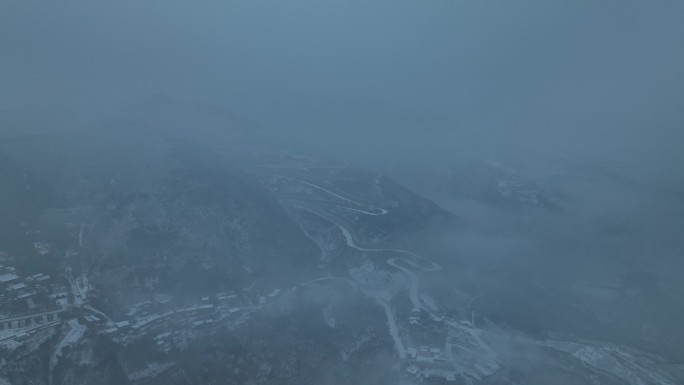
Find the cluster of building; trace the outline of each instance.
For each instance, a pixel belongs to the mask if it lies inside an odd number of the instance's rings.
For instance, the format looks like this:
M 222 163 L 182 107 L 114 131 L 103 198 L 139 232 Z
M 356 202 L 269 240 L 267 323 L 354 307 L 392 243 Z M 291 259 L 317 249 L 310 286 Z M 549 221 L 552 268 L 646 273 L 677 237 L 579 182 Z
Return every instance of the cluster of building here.
M 139 303 L 132 307 L 124 318 L 116 321 L 88 304 L 89 282 L 84 274 L 73 279 L 71 269 L 67 268 L 64 274 L 54 277 L 44 273 L 36 273 L 25 277 L 13 265 L 14 258 L 0 251 L 0 345 L 19 346 L 34 333 L 47 327 L 62 325 L 68 310 L 77 312 L 81 324 L 85 324 L 121 343 L 127 344 L 143 336 L 152 336 L 161 350 L 169 351 L 173 346 L 181 346 L 195 334 L 212 329 L 213 325 L 237 323 L 246 318 L 251 311 L 258 309 L 268 301 L 280 295 L 279 289 L 262 295 L 248 287 L 240 292 L 227 292 L 200 298 L 198 302 L 190 306 L 178 307 L 170 296 L 158 295 L 152 300 Z M 34 246 L 39 254 L 49 254 L 50 244 L 38 242 Z
M 35 242 L 33 245 L 37 252 L 41 255 L 47 255 L 51 252 L 51 247 L 50 243 L 44 242 Z
M 454 319 L 438 313 L 431 315 L 430 319 L 435 322 L 425 322 L 427 318 L 424 311 L 418 308 L 413 308 L 408 314 L 409 327 L 417 327 L 424 331 L 431 331 L 441 335 L 446 332 L 445 348 L 423 346 L 407 348 L 404 363 L 407 376 L 417 379 L 424 378 L 431 378 L 440 379 L 447 382 L 470 381 L 479 381 L 492 375 L 501 368 L 494 351 L 490 348 L 484 338 L 481 330 L 475 327 L 476 316 L 474 311 L 471 311 L 470 319 Z
M 213 296 L 202 297 L 199 302 L 191 306 L 178 308 L 173 306 L 171 297 L 164 295 L 157 295 L 155 299 L 139 303 L 133 306 L 127 314 L 125 319 L 115 322 L 102 322 L 100 332 L 110 336 L 115 340 L 124 344 L 130 343 L 143 336 L 152 336 L 159 348 L 167 352 L 174 346 L 182 347 L 191 335 L 198 334 L 211 329 L 218 325 L 228 325 L 244 320 L 251 311 L 258 309 L 269 300 L 277 297 L 281 291 L 277 289 L 266 295 L 261 295 L 247 291 L 239 294 L 233 292 L 219 293 Z
M 20 346 L 22 341 L 36 331 L 61 324 L 61 318 L 69 302 L 69 293 L 63 277 L 53 277 L 45 273 L 38 273 L 27 275 L 15 267 L 15 261 L 14 257 L 4 252 L 0 252 L 0 344 L 5 347 Z
M 20 313 L 43 310 L 55 307 L 59 308 L 64 302 L 68 296 L 68 292 L 60 277 L 54 278 L 47 274 L 43 273 L 38 273 L 27 276 L 22 275 L 12 264 L 13 259 L 5 255 L 0 264 L 0 317 Z
M 43 273 L 39 273 L 28 276 L 22 276 L 12 267 L 7 267 L 0 265 L 0 304 L 3 313 L 11 313 L 35 311 L 53 307 L 64 307 L 68 302 L 68 292 L 64 284 L 60 284 L 49 275 Z
M 434 347 L 422 346 L 418 348 L 410 348 L 406 349 L 407 355 L 406 370 L 408 374 L 417 377 L 421 376 L 425 378 L 436 377 L 445 379 L 448 382 L 455 382 L 459 376 L 454 366 L 453 362 L 442 349 Z

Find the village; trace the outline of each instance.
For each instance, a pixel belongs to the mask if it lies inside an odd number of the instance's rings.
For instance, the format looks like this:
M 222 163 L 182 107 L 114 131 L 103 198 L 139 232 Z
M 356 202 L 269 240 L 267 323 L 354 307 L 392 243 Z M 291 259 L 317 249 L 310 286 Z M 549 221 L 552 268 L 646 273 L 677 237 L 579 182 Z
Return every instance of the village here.
M 85 320 L 99 327 L 100 333 L 108 335 L 114 340 L 125 345 L 134 341 L 143 336 L 148 336 L 154 339 L 160 350 L 167 352 L 174 347 L 183 349 L 193 337 L 215 329 L 220 326 L 232 328 L 247 320 L 250 314 L 260 309 L 269 301 L 281 295 L 281 290 L 276 289 L 265 295 L 245 290 L 240 293 L 232 292 L 225 292 L 199 298 L 197 303 L 191 306 L 177 308 L 172 305 L 172 298 L 165 295 L 157 295 L 154 300 L 144 301 L 133 306 L 125 319 L 107 322 L 94 315 L 86 316 Z
M 227 292 L 198 298 L 195 304 L 178 308 L 171 297 L 166 295 L 156 295 L 153 300 L 144 301 L 133 306 L 124 318 L 114 320 L 102 311 L 89 304 L 90 285 L 86 276 L 72 277 L 72 270 L 68 267 L 58 274 L 35 273 L 27 276 L 17 267 L 15 257 L 5 252 L 0 252 L 0 347 L 10 351 L 32 342 L 32 336 L 38 341 L 56 333 L 65 324 L 82 331 L 76 337 L 66 334 L 64 344 L 76 342 L 86 327 L 108 336 L 114 341 L 126 345 L 144 336 L 153 337 L 160 350 L 168 351 L 175 346 L 181 348 L 195 335 L 207 332 L 218 326 L 234 327 L 245 321 L 250 314 L 281 294 L 280 288 L 261 294 L 247 287 L 240 292 Z M 50 245 L 38 242 L 35 246 L 38 253 L 47 252 Z
M 198 336 L 210 334 L 221 327 L 234 328 L 248 320 L 251 314 L 263 308 L 296 287 L 285 289 L 273 289 L 263 294 L 253 287 L 207 295 L 181 303 L 169 295 L 157 294 L 150 299 L 133 305 L 124 316 L 111 317 L 93 305 L 93 288 L 84 274 L 75 275 L 68 265 L 60 271 L 48 273 L 42 272 L 27 274 L 19 268 L 15 256 L 2 252 L 0 256 L 0 347 L 10 351 L 26 345 L 32 346 L 63 330 L 67 331 L 58 345 L 55 357 L 59 356 L 62 348 L 78 341 L 87 329 L 108 337 L 113 341 L 125 346 L 144 338 L 152 339 L 160 351 L 168 352 L 174 349 L 183 349 Z M 496 355 L 490 350 L 481 336 L 482 331 L 474 327 L 475 318 L 464 320 L 455 320 L 415 306 L 404 318 L 395 320 L 394 311 L 388 308 L 388 322 L 395 324 L 395 335 L 405 378 L 412 382 L 437 381 L 456 382 L 463 378 L 479 380 L 492 374 L 500 368 Z M 411 334 L 421 334 L 426 329 L 439 330 L 442 342 L 438 346 L 416 343 Z M 43 241 L 33 245 L 39 254 L 48 254 L 51 246 Z
M 26 274 L 15 267 L 15 258 L 6 252 L 0 252 L 0 346 L 11 348 L 21 345 L 21 341 L 29 338 L 31 333 L 61 325 L 65 315 L 69 311 L 70 295 L 68 281 L 64 275 L 56 276 L 42 272 Z M 47 245 L 40 243 L 34 245 L 39 254 L 46 252 Z

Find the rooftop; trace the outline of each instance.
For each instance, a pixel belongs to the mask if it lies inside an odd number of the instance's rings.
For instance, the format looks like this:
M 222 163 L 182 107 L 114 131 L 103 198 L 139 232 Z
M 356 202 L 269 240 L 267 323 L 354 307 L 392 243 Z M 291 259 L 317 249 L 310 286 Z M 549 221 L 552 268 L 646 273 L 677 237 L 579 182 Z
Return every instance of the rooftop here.
M 27 287 L 27 285 L 25 283 L 21 282 L 22 283 L 17 283 L 10 286 L 8 287 L 13 290 L 17 290 L 22 289 Z
M 14 274 L 8 273 L 9 274 L 4 274 L 0 275 L 0 283 L 4 283 L 9 282 L 15 280 L 19 278 L 18 276 Z

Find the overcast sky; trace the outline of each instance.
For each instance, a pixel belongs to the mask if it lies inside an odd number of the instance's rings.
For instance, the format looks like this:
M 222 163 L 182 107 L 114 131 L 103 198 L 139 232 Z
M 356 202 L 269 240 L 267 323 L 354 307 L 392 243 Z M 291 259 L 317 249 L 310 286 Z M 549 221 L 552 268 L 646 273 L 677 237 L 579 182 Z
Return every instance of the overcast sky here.
M 5 0 L 0 7 L 0 108 L 6 110 L 52 106 L 85 116 L 101 114 L 158 95 L 216 104 L 277 130 L 332 137 L 344 129 L 408 138 L 429 132 L 449 140 L 471 142 L 481 146 L 511 146 L 518 149 L 542 149 L 565 156 L 605 163 L 644 178 L 658 178 L 684 187 L 684 150 L 684 2 L 663 0 L 652 2 L 625 0 L 616 1 L 350 0 L 239 0 L 33 1 Z

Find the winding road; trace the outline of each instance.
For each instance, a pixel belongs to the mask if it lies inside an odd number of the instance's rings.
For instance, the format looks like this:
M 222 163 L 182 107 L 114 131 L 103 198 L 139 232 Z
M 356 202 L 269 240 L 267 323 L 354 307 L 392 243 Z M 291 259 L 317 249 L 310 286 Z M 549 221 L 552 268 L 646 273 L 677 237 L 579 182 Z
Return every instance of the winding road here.
M 439 271 L 442 267 L 436 263 L 422 256 L 408 250 L 389 248 L 373 248 L 365 247 L 356 243 L 354 236 L 348 228 L 330 215 L 308 207 L 300 202 L 294 206 L 309 212 L 333 224 L 339 229 L 345 240 L 347 246 L 359 251 L 371 253 L 394 253 L 402 256 L 386 260 L 387 264 L 403 272 L 410 279 L 409 297 L 414 307 L 426 312 L 434 319 L 440 318 L 428 305 L 427 307 L 420 296 L 420 278 L 418 273 Z M 374 298 L 377 303 L 382 306 L 386 314 L 389 333 L 393 340 L 398 354 L 401 359 L 406 358 L 407 352 L 401 339 L 397 322 L 388 301 L 375 293 L 365 293 Z M 317 189 L 357 207 L 366 205 L 355 201 L 317 185 L 291 177 L 277 176 L 302 183 L 310 187 Z M 372 212 L 341 206 L 346 210 L 365 215 L 384 215 L 390 212 L 381 208 L 381 213 Z M 339 279 L 349 282 L 346 278 L 324 277 L 309 281 L 303 284 Z M 339 202 L 328 202 L 339 206 Z M 356 283 L 352 281 L 352 285 L 356 287 Z M 416 268 L 415 271 L 408 267 Z
M 371 204 L 366 204 L 355 201 L 332 191 L 323 187 L 301 179 L 280 175 L 271 175 L 277 178 L 290 180 L 324 192 L 325 193 L 338 199 L 358 207 L 370 207 L 370 211 L 357 208 L 353 208 L 341 206 L 346 210 L 359 213 L 361 214 L 374 216 L 385 215 L 389 213 L 389 211 L 385 209 L 377 207 Z M 332 203 L 339 205 L 339 203 L 331 202 Z

